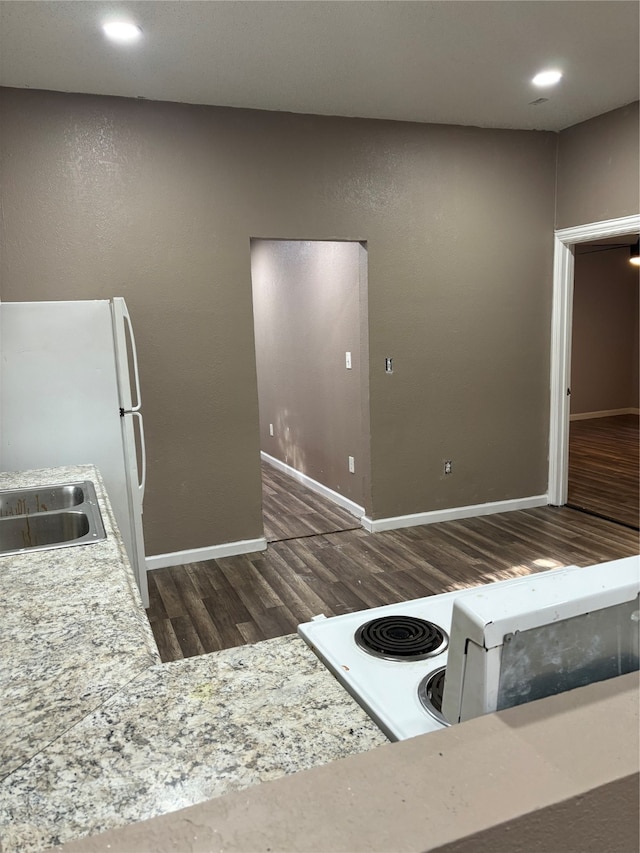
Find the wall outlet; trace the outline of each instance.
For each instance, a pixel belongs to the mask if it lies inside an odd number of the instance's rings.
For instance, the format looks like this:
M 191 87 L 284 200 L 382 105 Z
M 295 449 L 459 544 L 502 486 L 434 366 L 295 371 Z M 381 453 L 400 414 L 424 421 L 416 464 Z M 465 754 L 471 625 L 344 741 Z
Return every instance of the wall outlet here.
M 385 372 L 389 373 L 393 373 L 393 359 L 390 357 L 386 357 L 385 360 Z
M 352 361 L 351 352 L 347 351 L 346 353 L 345 351 L 345 361 L 346 369 L 352 369 Z
M 353 456 L 349 456 L 348 459 L 348 469 L 350 473 L 355 473 L 355 460 Z
M 452 460 L 448 460 L 444 462 L 444 474 L 447 475 L 452 473 Z
M 270 423 L 269 426 L 269 432 L 270 436 L 274 436 L 274 428 L 272 423 Z

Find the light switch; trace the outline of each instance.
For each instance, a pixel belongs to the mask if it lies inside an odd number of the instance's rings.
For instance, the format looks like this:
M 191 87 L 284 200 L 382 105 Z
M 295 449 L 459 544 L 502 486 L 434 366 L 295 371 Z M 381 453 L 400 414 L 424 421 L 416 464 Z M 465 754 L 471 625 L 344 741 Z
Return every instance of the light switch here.
M 345 354 L 345 357 L 346 369 L 352 369 L 352 363 L 351 352 L 347 351 Z

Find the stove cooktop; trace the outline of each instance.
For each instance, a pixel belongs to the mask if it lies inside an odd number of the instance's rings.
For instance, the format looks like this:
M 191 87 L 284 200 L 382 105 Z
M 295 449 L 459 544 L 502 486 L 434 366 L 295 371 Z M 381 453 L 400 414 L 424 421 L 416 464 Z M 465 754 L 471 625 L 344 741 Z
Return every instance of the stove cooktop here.
M 445 705 L 455 722 L 585 684 L 638 669 L 638 597 L 640 593 L 639 557 L 634 556 L 586 567 L 570 566 L 510 578 L 474 587 L 328 618 L 321 616 L 298 626 L 298 632 L 342 684 L 393 741 L 441 729 L 449 723 L 440 712 L 445 680 L 447 685 Z M 597 630 L 598 643 L 587 642 L 591 631 Z
M 335 676 L 374 720 L 391 740 L 398 740 L 441 729 L 448 725 L 440 713 L 439 705 L 446 666 L 448 640 L 454 600 L 468 590 L 457 591 L 328 618 L 321 616 L 298 626 L 298 632 Z
M 582 685 L 590 680 L 601 680 L 638 668 L 638 597 L 640 593 L 639 557 L 635 556 L 588 567 L 566 566 L 414 600 L 328 618 L 321 616 L 298 626 L 298 632 L 342 684 L 393 741 L 437 730 L 449 725 L 440 708 L 446 679 L 445 706 L 455 722 Z M 599 642 L 588 644 L 588 638 L 595 625 Z M 472 678 L 464 680 L 469 665 Z

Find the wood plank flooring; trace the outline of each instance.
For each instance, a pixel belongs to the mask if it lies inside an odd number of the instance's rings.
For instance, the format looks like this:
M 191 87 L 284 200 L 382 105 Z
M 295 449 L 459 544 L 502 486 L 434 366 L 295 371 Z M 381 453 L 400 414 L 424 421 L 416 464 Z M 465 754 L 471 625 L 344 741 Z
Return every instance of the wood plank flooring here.
M 262 462 L 263 503 L 263 520 L 266 539 L 270 542 L 353 529 L 360 526 L 358 521 L 354 516 L 331 501 L 305 487 L 288 475 L 278 470 L 270 464 Z
M 639 416 L 630 414 L 603 418 L 579 420 L 570 422 L 568 505 L 620 522 L 638 530 L 639 522 Z
M 150 606 L 147 613 L 163 661 L 169 661 L 295 632 L 298 623 L 320 613 L 330 616 L 570 564 L 586 565 L 639 553 L 637 534 L 626 527 L 564 507 L 546 507 L 373 534 L 360 528 L 313 534 L 303 533 L 301 539 L 285 536 L 262 552 L 158 570 L 149 573 Z M 294 482 L 296 499 L 317 506 L 317 496 Z M 285 533 L 293 531 L 268 502 L 270 496 L 268 487 L 264 515 L 271 514 Z

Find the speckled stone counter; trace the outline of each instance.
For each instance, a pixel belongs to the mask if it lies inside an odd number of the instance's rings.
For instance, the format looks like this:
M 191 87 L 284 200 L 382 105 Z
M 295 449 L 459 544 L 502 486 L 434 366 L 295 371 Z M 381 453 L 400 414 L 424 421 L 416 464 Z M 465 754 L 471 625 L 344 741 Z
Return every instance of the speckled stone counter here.
M 5 827 L 2 842 L 5 853 L 38 849 L 86 834 L 148 818 L 369 749 L 386 742 L 386 738 L 332 678 L 300 639 L 292 635 L 183 661 L 152 667 L 12 776 L 10 790 L 0 795 L 0 815 Z
M 0 725 L 3 777 L 0 783 L 0 836 L 3 853 L 24 853 L 173 811 L 214 797 L 367 750 L 387 742 L 386 737 L 333 678 L 301 640 L 294 635 L 161 665 L 110 508 L 96 470 L 85 467 L 46 472 L 50 482 L 95 481 L 108 537 L 106 542 L 0 559 L 0 583 L 3 589 Z M 0 476 L 0 488 L 35 484 L 42 471 L 13 483 Z
M 16 474 L 0 474 L 0 489 L 79 482 L 86 479 L 94 482 L 107 538 L 91 544 L 0 557 L 0 779 L 5 776 L 100 705 L 135 676 L 160 660 L 113 515 L 99 474 L 93 466 L 76 466 Z

